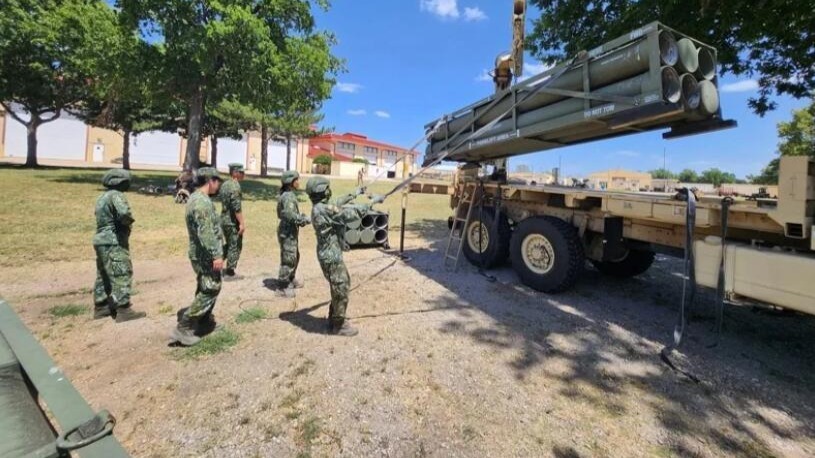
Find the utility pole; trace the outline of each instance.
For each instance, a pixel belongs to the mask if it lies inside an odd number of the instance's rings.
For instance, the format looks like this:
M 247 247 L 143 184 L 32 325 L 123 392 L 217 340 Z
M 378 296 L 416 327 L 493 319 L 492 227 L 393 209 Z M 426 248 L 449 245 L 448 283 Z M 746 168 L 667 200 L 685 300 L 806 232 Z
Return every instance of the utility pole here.
M 666 149 L 664 146 L 663 151 L 663 170 L 667 170 L 666 165 Z

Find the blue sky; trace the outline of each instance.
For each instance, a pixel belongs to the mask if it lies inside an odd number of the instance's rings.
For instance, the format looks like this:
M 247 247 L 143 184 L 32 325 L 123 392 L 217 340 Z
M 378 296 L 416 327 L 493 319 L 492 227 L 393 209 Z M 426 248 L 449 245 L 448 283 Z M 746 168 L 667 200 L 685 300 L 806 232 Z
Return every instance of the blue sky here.
M 423 133 L 423 126 L 438 117 L 492 94 L 492 82 L 483 77 L 498 53 L 508 50 L 511 38 L 510 22 L 511 2 L 490 0 L 334 0 L 329 12 L 316 12 L 318 27 L 334 32 L 339 42 L 333 51 L 347 62 L 347 72 L 340 75 L 332 97 L 324 106 L 325 124 L 339 132 L 358 132 L 378 140 L 409 148 Z M 807 101 L 778 97 L 778 109 L 761 118 L 753 114 L 747 106 L 747 99 L 755 93 L 755 82 L 746 77 L 724 75 L 720 80 L 721 100 L 724 116 L 738 121 L 739 128 L 674 140 L 663 140 L 659 132 L 641 134 L 558 149 L 513 158 L 510 165 L 526 164 L 538 171 L 552 169 L 561 159 L 564 175 L 582 175 L 612 167 L 645 170 L 661 167 L 665 150 L 669 170 L 690 168 L 698 170 L 715 167 L 734 172 L 739 177 L 756 173 L 773 157 L 777 142 L 776 123 L 790 118 L 790 111 L 804 106 Z M 537 73 L 536 62 L 527 55 L 527 73 Z M 530 7 L 528 23 L 540 13 Z

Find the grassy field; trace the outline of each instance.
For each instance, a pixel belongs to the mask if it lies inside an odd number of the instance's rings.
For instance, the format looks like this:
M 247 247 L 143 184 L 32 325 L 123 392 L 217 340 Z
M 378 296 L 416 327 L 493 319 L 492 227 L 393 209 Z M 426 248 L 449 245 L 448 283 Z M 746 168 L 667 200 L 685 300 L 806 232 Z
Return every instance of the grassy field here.
M 31 170 L 5 166 L 0 168 L 0 193 L 3 197 L 0 207 L 0 266 L 6 267 L 29 263 L 46 263 L 94 257 L 91 242 L 95 227 L 94 202 L 102 191 L 101 180 L 104 170 L 53 168 Z M 141 259 L 159 259 L 186 255 L 187 237 L 184 222 L 184 206 L 173 203 L 172 197 L 141 194 L 137 189 L 149 185 L 164 187 L 174 182 L 176 173 L 136 171 L 133 185 L 127 195 L 136 220 L 131 241 L 132 256 Z M 276 243 L 278 178 L 247 177 L 242 185 L 244 192 L 244 209 L 248 227 L 243 251 L 249 256 L 277 256 Z M 411 195 L 408 211 L 408 224 L 426 220 L 444 220 L 450 212 L 446 196 L 430 195 Z M 400 197 L 396 195 L 378 207 L 392 214 L 392 240 L 396 240 L 400 211 Z M 355 180 L 331 180 L 335 196 L 355 189 Z M 381 181 L 371 187 L 370 193 L 386 193 L 397 183 Z M 310 212 L 311 205 L 304 197 L 300 207 L 303 212 Z M 362 196 L 358 202 L 368 202 Z

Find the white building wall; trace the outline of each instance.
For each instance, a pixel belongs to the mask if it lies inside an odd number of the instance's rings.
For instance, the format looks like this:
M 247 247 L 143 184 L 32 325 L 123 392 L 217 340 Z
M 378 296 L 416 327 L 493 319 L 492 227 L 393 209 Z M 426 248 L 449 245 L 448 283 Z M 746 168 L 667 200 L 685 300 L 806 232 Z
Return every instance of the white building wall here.
M 64 113 L 60 118 L 40 126 L 37 132 L 38 145 L 37 154 L 38 158 L 47 159 L 72 160 L 84 161 L 87 141 L 87 126 L 81 121 Z M 25 126 L 6 113 L 5 152 L 6 157 L 26 157 L 27 151 L 27 132 Z
M 247 137 L 245 134 L 242 139 L 238 140 L 227 138 L 218 138 L 218 168 L 226 170 L 229 163 L 239 163 L 247 167 Z
M 131 164 L 148 165 L 155 165 L 176 166 L 180 166 L 180 154 L 181 138 L 178 134 L 162 132 L 146 132 L 131 138 L 130 158 Z

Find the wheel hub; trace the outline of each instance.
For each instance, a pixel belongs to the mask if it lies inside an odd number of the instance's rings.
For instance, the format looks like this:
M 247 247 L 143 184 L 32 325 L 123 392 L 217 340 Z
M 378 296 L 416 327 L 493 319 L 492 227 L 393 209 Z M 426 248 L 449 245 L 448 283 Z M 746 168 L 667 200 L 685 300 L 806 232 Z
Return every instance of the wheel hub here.
M 554 249 L 550 241 L 542 235 L 538 234 L 530 234 L 522 241 L 521 252 L 523 260 L 527 267 L 536 274 L 546 274 L 553 268 L 555 259 Z
M 489 233 L 485 225 L 481 222 L 476 221 L 470 225 L 467 234 L 467 238 L 470 249 L 475 253 L 484 253 L 487 249 L 489 245 Z

